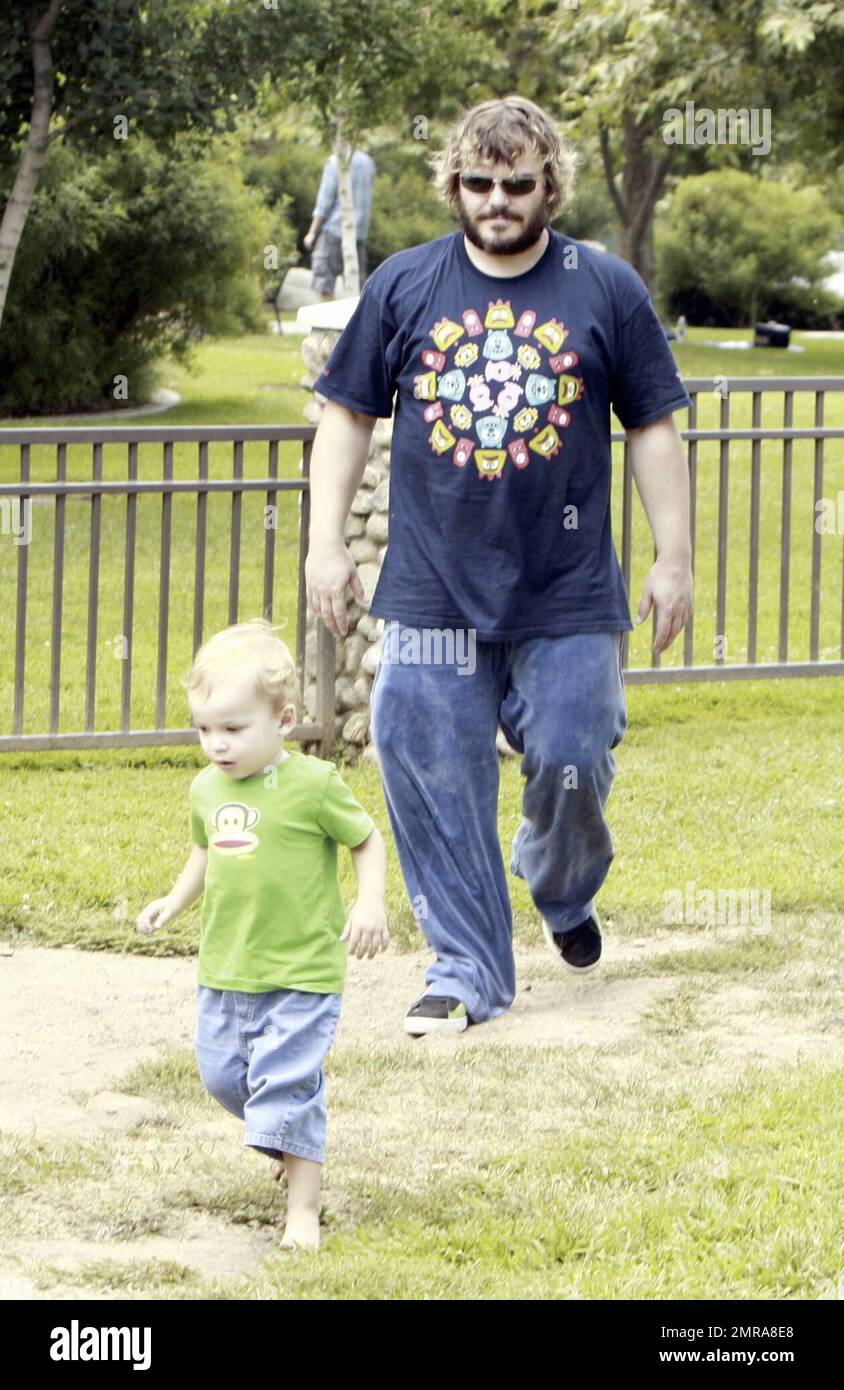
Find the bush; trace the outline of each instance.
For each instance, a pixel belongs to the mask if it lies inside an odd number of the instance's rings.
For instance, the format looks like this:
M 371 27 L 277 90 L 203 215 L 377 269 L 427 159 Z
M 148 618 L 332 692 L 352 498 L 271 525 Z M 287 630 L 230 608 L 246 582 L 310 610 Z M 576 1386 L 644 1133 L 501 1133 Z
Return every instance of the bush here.
M 69 147 L 53 146 L 35 197 L 14 268 L 0 339 L 0 411 L 7 415 L 53 413 L 114 405 L 115 376 L 127 377 L 129 405 L 145 399 L 152 363 L 167 351 L 182 359 L 202 333 L 236 333 L 262 326 L 263 247 L 279 240 L 271 215 L 258 196 L 246 188 L 224 145 L 203 156 L 186 143 L 164 154 L 138 135 L 96 162 Z
M 823 263 L 824 254 L 834 247 L 842 221 L 828 206 L 821 191 L 812 187 L 799 189 L 785 183 L 732 170 L 687 177 L 676 187 L 667 220 L 657 222 L 655 238 L 661 300 L 670 319 L 682 313 L 691 323 L 738 326 L 784 313 L 796 327 L 809 327 L 818 319 L 839 314 L 844 305 L 820 285 L 828 272 Z
M 373 209 L 367 248 L 369 268 L 373 269 L 391 254 L 424 243 L 455 229 L 456 224 L 450 212 L 436 197 L 425 158 L 429 147 L 425 141 L 408 141 L 384 140 L 369 146 L 377 170 L 373 193 Z

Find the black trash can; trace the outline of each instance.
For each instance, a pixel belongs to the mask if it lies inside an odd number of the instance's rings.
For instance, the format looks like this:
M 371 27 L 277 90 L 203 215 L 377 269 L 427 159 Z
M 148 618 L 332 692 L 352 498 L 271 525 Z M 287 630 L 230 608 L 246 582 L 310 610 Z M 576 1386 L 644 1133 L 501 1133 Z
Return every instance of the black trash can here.
M 772 322 L 766 323 L 756 323 L 753 347 L 767 347 L 788 348 L 791 330 L 789 325 Z

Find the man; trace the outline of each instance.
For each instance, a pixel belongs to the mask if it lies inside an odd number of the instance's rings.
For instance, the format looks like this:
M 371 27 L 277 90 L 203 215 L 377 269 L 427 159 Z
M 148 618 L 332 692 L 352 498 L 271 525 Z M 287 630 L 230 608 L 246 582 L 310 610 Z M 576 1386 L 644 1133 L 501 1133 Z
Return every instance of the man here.
M 638 622 L 656 607 L 655 651 L 671 645 L 692 612 L 688 473 L 671 411 L 691 405 L 643 281 L 627 262 L 552 231 L 548 218 L 571 198 L 575 162 L 544 112 L 528 100 L 511 96 L 480 104 L 459 121 L 435 166 L 437 185 L 458 216 L 463 229 L 391 256 L 374 271 L 316 386 L 327 399 L 312 453 L 310 547 L 305 570 L 309 604 L 336 636 L 346 633 L 346 586 L 362 601 L 365 592 L 341 533 L 365 464 L 374 418 L 390 415 L 397 390 L 391 464 L 389 545 L 369 612 L 386 620 L 381 659 L 371 697 L 371 726 L 402 871 L 417 919 L 436 958 L 426 972 L 426 991 L 408 1012 L 404 1028 L 412 1034 L 461 1029 L 506 1012 L 515 995 L 511 908 L 497 832 L 498 725 L 523 757 L 523 819 L 512 845 L 511 871 L 527 881 L 550 947 L 561 965 L 581 974 L 598 966 L 603 941 L 594 900 L 614 855 L 604 811 L 628 717 L 620 659 L 622 634 L 633 626 L 610 527 L 610 404 L 628 432 L 632 468 L 658 550 L 639 604 Z M 453 661 L 419 660 L 427 635 L 437 628 L 473 641 L 473 672 Z
M 303 240 L 305 248 L 312 253 L 312 288 L 320 292 L 322 301 L 333 300 L 337 274 L 342 274 L 341 214 L 339 196 L 339 178 L 336 155 L 331 155 L 325 164 L 310 227 Z M 350 163 L 352 192 L 355 214 L 360 286 L 366 279 L 366 243 L 371 213 L 372 187 L 376 167 L 371 157 L 360 148 L 353 152 Z

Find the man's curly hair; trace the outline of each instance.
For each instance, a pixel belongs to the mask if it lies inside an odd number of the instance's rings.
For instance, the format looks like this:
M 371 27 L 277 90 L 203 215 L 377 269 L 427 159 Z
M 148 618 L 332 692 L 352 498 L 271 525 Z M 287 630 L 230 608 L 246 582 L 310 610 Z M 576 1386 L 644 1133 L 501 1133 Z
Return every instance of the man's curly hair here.
M 565 141 L 547 114 L 534 102 L 515 94 L 482 102 L 471 109 L 456 122 L 447 136 L 443 150 L 428 156 L 433 173 L 433 183 L 441 201 L 455 211 L 458 206 L 460 174 L 477 161 L 507 164 L 513 173 L 522 154 L 533 148 L 543 168 L 546 190 L 546 204 L 549 220 L 557 212 L 562 211 L 571 203 L 580 156 Z

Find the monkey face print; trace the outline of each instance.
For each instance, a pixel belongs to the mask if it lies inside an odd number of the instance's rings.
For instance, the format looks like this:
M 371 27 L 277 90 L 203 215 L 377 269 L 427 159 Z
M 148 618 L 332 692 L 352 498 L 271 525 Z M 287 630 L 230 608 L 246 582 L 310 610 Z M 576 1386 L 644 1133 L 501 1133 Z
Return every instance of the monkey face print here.
M 250 853 L 258 843 L 258 838 L 251 828 L 260 818 L 260 811 L 241 802 L 228 802 L 214 810 L 209 817 L 209 842 L 217 853 L 231 855 Z

